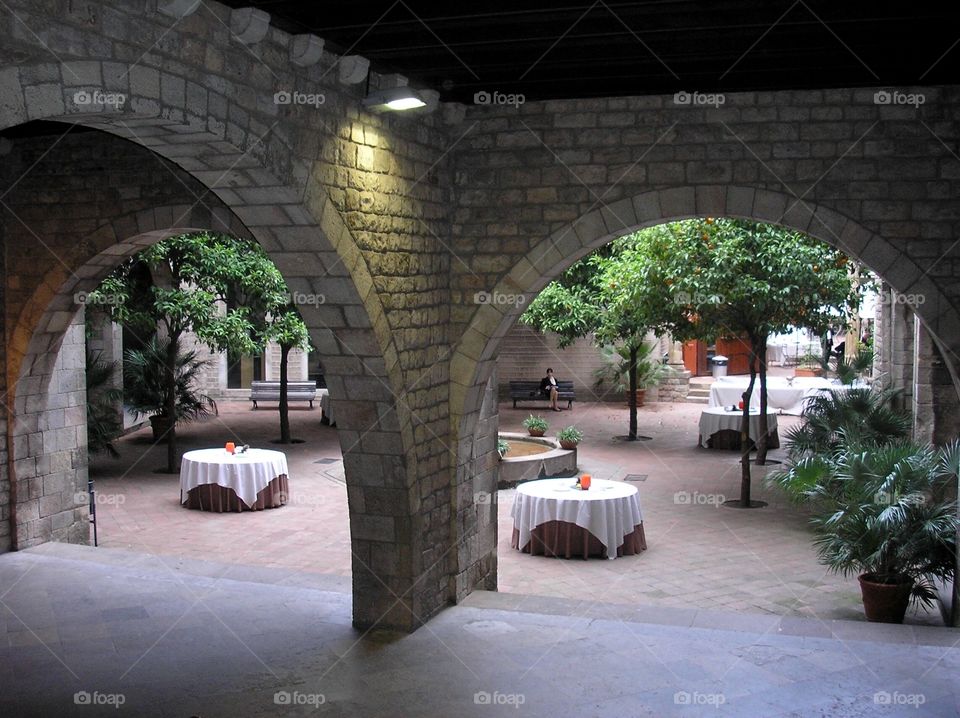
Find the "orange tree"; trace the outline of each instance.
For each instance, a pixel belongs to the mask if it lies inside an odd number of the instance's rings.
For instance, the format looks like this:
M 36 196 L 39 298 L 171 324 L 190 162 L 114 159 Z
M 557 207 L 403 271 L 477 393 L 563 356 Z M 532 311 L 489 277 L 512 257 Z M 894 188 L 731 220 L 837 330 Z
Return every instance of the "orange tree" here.
M 616 312 L 611 309 L 611 294 L 601 281 L 609 265 L 619 260 L 614 247 L 609 245 L 574 264 L 556 280 L 547 285 L 520 318 L 521 322 L 532 326 L 539 331 L 556 333 L 559 348 L 565 348 L 579 338 L 593 335 L 599 345 L 621 343 L 625 350 L 629 391 L 628 395 L 629 417 L 628 440 L 636 440 L 638 435 L 636 392 L 637 387 L 638 359 L 649 327 L 642 308 L 619 305 Z
M 608 294 L 606 302 L 613 314 L 643 313 L 644 320 L 655 332 L 669 333 L 678 341 L 696 339 L 711 341 L 724 337 L 744 337 L 749 345 L 750 382 L 743 396 L 744 409 L 741 426 L 742 462 L 740 506 L 750 507 L 749 406 L 758 375 L 760 386 L 760 434 L 757 438 L 757 464 L 765 462 L 767 443 L 766 347 L 769 336 L 801 326 L 822 334 L 841 314 L 856 308 L 860 299 L 849 275 L 846 255 L 813 238 L 778 226 L 737 219 L 707 218 L 681 221 L 651 227 L 616 241 L 612 260 L 605 262 L 601 285 Z

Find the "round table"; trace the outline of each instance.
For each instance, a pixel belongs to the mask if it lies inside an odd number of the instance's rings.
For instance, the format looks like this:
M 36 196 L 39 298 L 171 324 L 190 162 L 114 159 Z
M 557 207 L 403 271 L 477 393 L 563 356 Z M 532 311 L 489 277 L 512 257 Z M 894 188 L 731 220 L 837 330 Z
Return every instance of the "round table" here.
M 254 510 L 279 507 L 286 503 L 288 494 L 288 472 L 286 458 L 282 452 L 262 449 L 250 449 L 243 453 L 231 454 L 222 448 L 189 451 L 183 455 L 180 473 L 181 503 L 189 508 L 216 512 Z
M 337 424 L 332 412 L 331 403 L 328 389 L 318 389 L 318 393 L 321 411 L 321 422 L 333 426 Z
M 700 416 L 698 446 L 705 445 L 710 448 L 739 449 L 742 410 L 731 411 L 725 407 L 710 407 L 703 410 Z M 768 409 L 767 414 L 768 448 L 779 448 L 779 441 L 777 414 L 775 410 Z M 755 443 L 760 434 L 760 411 L 751 407 L 749 419 L 749 438 Z
M 588 491 L 575 489 L 576 478 L 534 480 L 518 486 L 511 513 L 514 523 L 512 546 L 526 553 L 566 557 L 579 556 L 584 558 L 593 555 L 609 558 L 635 554 L 646 549 L 638 492 L 635 486 L 623 482 L 594 479 Z

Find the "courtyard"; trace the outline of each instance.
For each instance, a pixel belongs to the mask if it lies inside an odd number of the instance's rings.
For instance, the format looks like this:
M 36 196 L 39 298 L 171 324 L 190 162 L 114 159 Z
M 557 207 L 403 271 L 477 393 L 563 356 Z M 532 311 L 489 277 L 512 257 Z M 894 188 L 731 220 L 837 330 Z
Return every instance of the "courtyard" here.
M 697 420 L 703 404 L 651 404 L 639 410 L 640 431 L 651 440 L 631 443 L 615 439 L 626 431 L 627 409 L 618 403 L 577 402 L 572 410 L 557 414 L 542 411 L 554 429 L 573 424 L 586 434 L 578 449 L 579 472 L 618 481 L 631 474 L 639 491 L 648 548 L 644 553 L 611 561 L 578 561 L 529 556 L 510 548 L 512 489 L 498 492 L 498 591 L 518 595 L 519 605 L 540 606 L 544 597 L 634 605 L 720 610 L 779 616 L 864 620 L 857 580 L 834 576 L 816 562 L 805 515 L 774 490 L 763 488 L 764 467 L 754 467 L 754 497 L 770 502 L 766 508 L 745 511 L 718 506 L 726 499 L 739 496 L 740 468 L 738 452 L 697 448 Z M 222 445 L 226 441 L 285 451 L 290 469 L 290 498 L 282 509 L 228 514 L 192 511 L 179 506 L 179 478 L 154 471 L 164 463 L 165 446 L 153 446 L 148 426 L 120 440 L 121 460 L 98 457 L 89 468 L 98 494 L 97 513 L 100 546 L 148 553 L 173 562 L 180 557 L 338 576 L 348 588 L 351 566 L 347 492 L 336 429 L 321 423 L 319 410 L 292 409 L 293 436 L 304 442 L 280 447 L 270 443 L 277 433 L 277 412 L 271 406 L 253 412 L 248 401 L 221 401 L 219 416 L 184 429 L 182 450 Z M 520 422 L 532 411 L 500 404 L 501 431 L 523 431 Z M 938 613 L 911 610 L 907 622 L 943 625 Z M 799 418 L 780 416 L 781 437 Z M 770 452 L 771 460 L 783 455 L 782 449 Z
M 0 5 L 0 432 L 0 716 L 28 716 L 550 716 L 960 716 L 957 486 L 960 479 L 960 92 L 960 10 L 952 4 L 655 1 L 470 3 L 309 3 L 296 0 L 4 0 Z M 769 362 L 819 381 L 839 380 L 849 411 L 827 409 L 782 490 L 813 500 L 801 509 L 763 483 L 770 468 L 753 466 L 753 509 L 723 506 L 742 490 L 737 453 L 699 447 L 698 422 L 733 432 L 738 386 L 687 393 L 721 355 L 733 376 Z M 551 436 L 571 425 L 584 433 L 575 462 L 600 491 L 565 495 L 573 476 L 499 490 L 498 431 L 519 433 L 529 412 L 504 400 L 513 392 L 570 394 L 579 396 L 571 412 L 542 411 Z M 523 513 L 519 532 L 609 548 L 624 538 L 617 560 L 536 557 L 511 547 L 514 513 Z M 252 411 L 247 392 L 270 394 L 284 378 L 303 401 L 324 386 L 338 426 L 298 403 L 282 428 L 270 403 Z M 185 416 L 176 451 L 154 444 L 146 427 L 118 438 L 119 459 L 100 455 L 133 411 L 169 427 Z M 627 442 L 627 408 L 591 394 L 601 377 L 613 394 L 648 392 L 636 442 Z M 270 501 L 270 510 L 218 513 L 183 507 L 177 463 L 185 464 L 189 501 Z M 827 387 L 792 381 L 775 388 L 788 412 Z M 910 593 L 940 594 L 941 607 L 899 613 Z M 259 451 L 229 458 L 220 448 L 232 443 Z M 779 416 L 781 440 L 799 419 Z M 208 462 L 181 454 L 206 447 Z M 801 330 L 790 345 L 768 341 Z

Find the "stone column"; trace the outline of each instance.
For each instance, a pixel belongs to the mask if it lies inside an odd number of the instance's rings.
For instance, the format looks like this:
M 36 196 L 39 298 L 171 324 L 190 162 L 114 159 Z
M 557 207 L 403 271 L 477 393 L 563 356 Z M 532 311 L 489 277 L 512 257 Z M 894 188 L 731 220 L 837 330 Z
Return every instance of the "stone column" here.
M 55 360 L 50 368 L 34 365 L 34 373 L 23 377 L 17 382 L 14 408 L 16 417 L 13 440 L 15 479 L 18 483 L 16 514 L 17 546 L 21 549 L 51 540 L 85 544 L 89 542 L 87 490 L 87 457 L 84 312 L 81 307 L 66 328 Z
M 495 367 L 484 390 L 479 417 L 472 435 L 461 439 L 458 448 L 458 464 L 456 470 L 456 551 L 457 563 L 453 589 L 458 602 L 474 589 L 497 590 L 497 486 L 499 471 L 499 457 L 496 447 L 499 420 L 498 409 L 498 377 Z

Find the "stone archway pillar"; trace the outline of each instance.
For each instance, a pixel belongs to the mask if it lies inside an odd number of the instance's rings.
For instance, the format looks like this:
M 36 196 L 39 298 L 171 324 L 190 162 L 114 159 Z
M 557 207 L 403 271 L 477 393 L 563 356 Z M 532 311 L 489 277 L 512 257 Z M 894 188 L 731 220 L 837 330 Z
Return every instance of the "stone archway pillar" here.
M 60 347 L 50 346 L 57 353 L 46 368 L 23 376 L 16 384 L 15 421 L 13 446 L 15 471 L 19 487 L 16 493 L 16 547 L 22 549 L 52 540 L 85 544 L 89 542 L 89 508 L 87 498 L 87 450 L 84 313 L 81 307 L 67 322 Z

